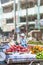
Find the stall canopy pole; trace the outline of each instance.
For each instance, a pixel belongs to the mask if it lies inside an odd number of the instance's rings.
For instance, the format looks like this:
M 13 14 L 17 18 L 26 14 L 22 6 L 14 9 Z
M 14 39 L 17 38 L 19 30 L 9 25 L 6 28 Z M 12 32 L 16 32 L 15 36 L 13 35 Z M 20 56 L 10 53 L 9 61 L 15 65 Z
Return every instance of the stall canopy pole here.
M 17 28 L 17 42 L 21 42 L 19 41 L 20 39 L 19 33 L 20 31 L 19 25 L 20 21 L 20 14 L 19 16 L 20 12 L 20 0 L 18 0 L 17 11 L 18 11 L 17 20 L 16 18 L 17 25 L 16 30 Z
M 14 11 L 14 31 L 16 28 L 16 7 L 15 9 L 16 4 L 16 0 L 14 0 L 14 7 L 13 5 Z
M 26 0 L 26 37 L 28 37 L 28 0 Z
M 14 24 L 14 39 L 16 40 L 15 36 L 16 30 L 15 32 L 16 28 L 16 0 L 14 0 L 13 9 L 14 7 L 14 20 L 13 18 Z
M 40 0 L 37 0 L 38 10 L 37 16 L 38 24 L 38 30 L 40 30 Z
M 3 17 L 3 9 L 1 5 L 1 0 L 0 1 L 0 26 L 2 29 Z

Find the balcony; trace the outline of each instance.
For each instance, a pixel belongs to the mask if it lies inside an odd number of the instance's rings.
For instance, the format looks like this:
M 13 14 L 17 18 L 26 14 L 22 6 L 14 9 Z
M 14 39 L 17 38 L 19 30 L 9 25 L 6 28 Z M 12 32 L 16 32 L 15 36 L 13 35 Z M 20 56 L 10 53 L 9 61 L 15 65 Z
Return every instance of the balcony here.
M 29 25 L 34 24 L 36 23 L 33 21 L 29 21 L 28 24 L 31 24 Z M 19 23 L 19 25 L 26 25 L 26 22 L 21 22 L 23 23 Z
M 36 8 L 34 7 L 32 8 L 28 8 L 28 16 L 33 15 L 33 17 L 36 13 L 37 16 L 37 6 Z M 3 14 L 3 18 L 13 18 L 14 16 L 14 11 L 13 11 L 9 13 L 5 13 Z M 16 11 L 16 16 L 18 16 L 18 12 L 20 17 L 26 16 L 26 9 L 18 11 Z M 43 12 L 43 6 L 40 6 L 40 14 L 42 14 Z
M 9 13 L 3 13 L 3 18 L 6 19 L 10 19 L 14 17 L 13 11 Z
M 4 32 L 7 31 L 12 31 L 15 27 L 14 28 L 14 23 L 10 24 L 11 23 L 4 25 L 3 25 L 2 29 Z M 26 25 L 26 22 L 22 22 L 24 23 L 19 23 L 18 27 L 21 27 L 22 25 Z M 33 22 L 28 22 L 28 24 L 35 24 L 34 20 Z
M 14 3 L 14 0 L 3 0 L 2 7 L 3 6 L 4 7 L 10 5 Z M 32 4 L 37 4 L 37 0 L 20 0 L 21 5 L 22 4 L 26 4 L 26 1 L 28 1 L 28 4 L 34 3 Z M 43 5 L 43 0 L 41 0 L 40 5 Z M 18 3 L 18 0 L 16 0 L 16 3 Z M 1 1 L 2 1 L 2 0 L 1 0 Z
M 10 31 L 14 30 L 15 26 L 14 28 L 14 23 L 10 24 L 7 24 L 2 26 L 2 29 L 5 33 L 6 31 Z

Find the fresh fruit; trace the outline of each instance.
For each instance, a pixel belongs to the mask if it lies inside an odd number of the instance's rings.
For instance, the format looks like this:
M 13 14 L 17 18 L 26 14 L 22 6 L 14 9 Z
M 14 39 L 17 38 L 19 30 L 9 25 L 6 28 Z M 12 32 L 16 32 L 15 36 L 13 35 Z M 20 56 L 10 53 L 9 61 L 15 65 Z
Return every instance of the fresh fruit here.
M 41 41 L 36 41 L 30 40 L 32 41 L 28 41 L 28 44 L 40 45 L 43 45 L 43 42 Z
M 12 49 L 10 48 L 5 51 L 7 52 L 12 52 Z
M 31 49 L 32 53 L 35 54 L 39 52 L 43 51 L 43 48 L 40 46 L 33 46 Z
M 28 48 L 24 48 L 23 46 L 17 45 L 11 45 L 11 47 L 5 51 L 8 52 L 17 52 L 15 51 L 20 52 L 28 52 Z
M 43 59 L 43 51 L 38 53 L 36 55 L 37 60 L 38 59 Z

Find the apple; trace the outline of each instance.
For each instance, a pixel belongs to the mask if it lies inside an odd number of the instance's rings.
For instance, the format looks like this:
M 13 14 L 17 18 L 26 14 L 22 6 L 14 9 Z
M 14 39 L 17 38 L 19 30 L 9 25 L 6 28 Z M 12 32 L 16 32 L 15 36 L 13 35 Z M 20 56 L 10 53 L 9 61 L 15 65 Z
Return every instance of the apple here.
M 7 52 L 12 52 L 12 49 L 10 48 L 5 51 Z

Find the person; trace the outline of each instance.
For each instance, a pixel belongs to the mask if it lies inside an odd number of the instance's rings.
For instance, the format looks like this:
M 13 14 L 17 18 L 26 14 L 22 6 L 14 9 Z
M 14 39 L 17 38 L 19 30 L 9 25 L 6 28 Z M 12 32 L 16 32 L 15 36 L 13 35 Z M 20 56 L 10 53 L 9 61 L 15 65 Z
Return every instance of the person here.
M 13 52 L 14 50 L 14 46 L 16 46 L 15 41 L 11 38 L 13 37 L 9 37 L 9 42 L 5 47 L 4 52 L 9 54 L 9 52 Z
M 21 37 L 20 40 L 20 45 L 24 47 L 27 47 L 27 42 L 26 41 L 25 34 L 23 33 L 19 36 Z

